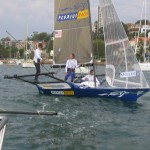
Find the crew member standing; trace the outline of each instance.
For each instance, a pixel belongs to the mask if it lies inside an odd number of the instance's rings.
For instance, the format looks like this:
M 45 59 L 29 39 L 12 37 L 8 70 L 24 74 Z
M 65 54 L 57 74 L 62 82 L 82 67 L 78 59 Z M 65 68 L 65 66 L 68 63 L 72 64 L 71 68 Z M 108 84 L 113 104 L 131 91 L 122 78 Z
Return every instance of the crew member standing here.
M 78 67 L 77 62 L 77 60 L 75 58 L 75 54 L 73 53 L 70 54 L 70 59 L 68 59 L 66 63 L 65 74 L 65 82 L 71 75 L 71 81 L 72 83 L 75 77 L 75 68 L 77 68 Z
M 43 47 L 43 45 L 44 44 L 40 43 L 39 42 L 38 47 L 34 52 L 34 61 L 33 59 L 36 69 L 35 81 L 38 81 L 38 73 L 39 75 L 41 71 L 40 68 L 40 63 L 42 59 L 41 56 L 42 51 L 41 51 Z

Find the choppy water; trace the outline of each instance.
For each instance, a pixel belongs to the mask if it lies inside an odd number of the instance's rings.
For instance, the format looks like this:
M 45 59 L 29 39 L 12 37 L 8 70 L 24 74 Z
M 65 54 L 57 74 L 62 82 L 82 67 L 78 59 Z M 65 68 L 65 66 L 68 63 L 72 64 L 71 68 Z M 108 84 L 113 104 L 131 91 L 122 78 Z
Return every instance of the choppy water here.
M 34 72 L 34 69 L 22 69 L 21 66 L 10 66 L 4 65 L 0 67 L 0 108 L 8 110 L 37 111 L 42 109 L 43 104 L 46 104 L 46 110 L 53 110 L 58 112 L 59 116 L 36 116 L 14 115 L 9 115 L 3 147 L 3 150 L 149 150 L 150 148 L 150 93 L 148 93 L 144 96 L 136 103 L 126 103 L 116 100 L 106 100 L 98 98 L 76 98 L 58 97 L 54 97 L 39 95 L 37 89 L 33 86 L 27 83 L 19 82 L 15 80 L 9 80 L 3 79 L 4 74 L 13 74 Z M 145 74 L 150 84 L 150 72 Z

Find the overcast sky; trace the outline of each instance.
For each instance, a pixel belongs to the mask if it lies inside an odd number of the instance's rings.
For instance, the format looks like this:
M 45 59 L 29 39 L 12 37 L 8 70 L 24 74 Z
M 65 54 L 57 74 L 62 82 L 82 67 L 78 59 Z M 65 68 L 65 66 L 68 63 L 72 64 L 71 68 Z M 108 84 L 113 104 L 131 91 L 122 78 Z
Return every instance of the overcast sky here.
M 34 31 L 51 33 L 53 30 L 53 14 L 54 10 L 53 6 L 54 4 L 54 0 L 0 0 L 0 39 L 4 37 L 7 37 L 8 35 L 6 32 L 6 30 L 10 32 L 17 40 L 22 39 L 22 41 L 25 37 L 26 29 L 27 23 L 29 27 L 29 36 L 31 36 L 32 35 Z M 142 7 L 143 0 L 112 0 L 114 4 L 118 14 L 121 20 L 122 21 L 126 23 L 132 22 L 133 23 L 138 20 L 140 19 Z M 96 19 L 98 0 L 91 0 L 91 2 L 92 20 L 96 20 Z M 147 0 L 147 17 L 150 21 L 150 0 Z

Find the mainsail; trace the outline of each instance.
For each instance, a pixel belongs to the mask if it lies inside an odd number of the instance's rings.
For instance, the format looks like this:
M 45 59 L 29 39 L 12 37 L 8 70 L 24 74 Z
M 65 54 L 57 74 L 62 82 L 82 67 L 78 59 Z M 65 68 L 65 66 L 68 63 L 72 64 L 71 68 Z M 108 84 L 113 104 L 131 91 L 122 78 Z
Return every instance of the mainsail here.
M 55 0 L 55 14 L 54 19 L 55 17 L 54 24 L 54 64 L 65 64 L 67 59 L 68 59 L 70 53 L 75 53 L 77 61 L 82 63 L 86 62 L 90 62 L 92 60 L 91 55 L 92 48 L 91 31 L 90 13 L 89 6 L 89 0 Z
M 111 0 L 99 0 L 100 4 L 103 21 L 104 34 L 105 38 L 105 44 L 106 64 L 106 79 L 108 82 L 112 87 L 129 88 L 145 88 L 149 87 L 143 73 L 140 68 L 137 60 L 134 54 L 134 51 L 130 45 L 129 41 L 122 24 L 120 21 L 115 9 L 113 5 Z

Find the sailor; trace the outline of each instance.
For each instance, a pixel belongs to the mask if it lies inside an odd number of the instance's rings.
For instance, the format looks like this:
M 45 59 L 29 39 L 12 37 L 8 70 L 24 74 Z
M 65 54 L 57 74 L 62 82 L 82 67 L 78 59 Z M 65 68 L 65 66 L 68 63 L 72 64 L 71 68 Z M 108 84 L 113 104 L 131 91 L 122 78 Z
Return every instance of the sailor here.
M 81 85 L 90 86 L 91 87 L 95 87 L 95 86 L 94 82 L 95 84 L 94 79 L 94 71 L 92 68 L 90 71 L 90 74 L 87 75 L 81 79 L 81 83 L 82 81 Z M 95 77 L 96 82 L 96 86 L 100 86 L 99 80 Z
M 66 63 L 65 74 L 65 82 L 71 75 L 71 82 L 73 82 L 75 77 L 75 68 L 77 68 L 78 67 L 77 62 L 77 60 L 75 58 L 75 54 L 73 53 L 70 54 L 70 59 L 68 59 Z
M 33 59 L 36 69 L 35 81 L 38 81 L 38 73 L 39 75 L 41 71 L 40 68 L 40 63 L 42 59 L 41 56 L 42 51 L 41 51 L 43 47 L 43 45 L 44 44 L 40 43 L 39 42 L 38 47 L 35 51 L 34 49 L 34 59 Z

